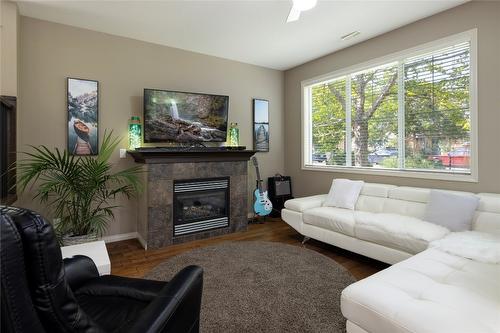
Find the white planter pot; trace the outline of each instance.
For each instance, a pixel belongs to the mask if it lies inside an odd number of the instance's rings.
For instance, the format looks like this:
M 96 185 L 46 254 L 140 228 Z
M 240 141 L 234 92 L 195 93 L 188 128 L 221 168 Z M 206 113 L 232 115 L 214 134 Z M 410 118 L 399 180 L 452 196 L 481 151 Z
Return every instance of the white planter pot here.
M 97 241 L 98 237 L 94 235 L 90 235 L 72 236 L 66 235 L 68 236 L 63 236 L 63 245 L 66 246 L 81 244 L 91 242 Z

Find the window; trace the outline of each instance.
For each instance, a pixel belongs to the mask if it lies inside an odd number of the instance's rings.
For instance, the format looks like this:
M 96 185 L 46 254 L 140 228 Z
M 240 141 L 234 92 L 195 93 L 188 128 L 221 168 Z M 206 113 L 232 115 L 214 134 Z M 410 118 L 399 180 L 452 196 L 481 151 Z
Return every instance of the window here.
M 303 82 L 304 104 L 303 114 L 304 132 L 304 168 L 356 172 L 380 173 L 431 178 L 452 178 L 468 180 L 476 180 L 475 119 L 473 61 L 473 33 L 465 33 L 445 41 L 441 41 L 391 57 L 386 61 L 376 61 L 370 66 L 366 64 L 319 78 Z

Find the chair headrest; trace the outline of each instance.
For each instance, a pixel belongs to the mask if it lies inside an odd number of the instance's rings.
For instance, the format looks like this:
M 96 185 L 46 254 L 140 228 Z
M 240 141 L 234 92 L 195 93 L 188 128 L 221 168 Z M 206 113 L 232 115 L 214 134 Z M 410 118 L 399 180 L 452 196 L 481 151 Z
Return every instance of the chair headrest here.
M 14 223 L 21 238 L 24 255 L 24 262 L 31 298 L 39 318 L 46 330 L 54 332 L 87 331 L 96 325 L 83 311 L 77 303 L 75 297 L 66 280 L 61 251 L 53 227 L 39 214 L 28 209 L 8 207 L 1 207 L 1 214 Z

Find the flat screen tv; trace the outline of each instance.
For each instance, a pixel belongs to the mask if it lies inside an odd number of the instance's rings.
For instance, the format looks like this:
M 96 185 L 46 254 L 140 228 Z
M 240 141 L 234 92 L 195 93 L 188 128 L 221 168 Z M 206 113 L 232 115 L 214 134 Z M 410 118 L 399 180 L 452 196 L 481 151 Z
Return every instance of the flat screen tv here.
M 149 89 L 144 89 L 144 142 L 148 143 L 159 142 L 226 142 L 227 125 L 229 98 L 228 96 L 172 91 Z

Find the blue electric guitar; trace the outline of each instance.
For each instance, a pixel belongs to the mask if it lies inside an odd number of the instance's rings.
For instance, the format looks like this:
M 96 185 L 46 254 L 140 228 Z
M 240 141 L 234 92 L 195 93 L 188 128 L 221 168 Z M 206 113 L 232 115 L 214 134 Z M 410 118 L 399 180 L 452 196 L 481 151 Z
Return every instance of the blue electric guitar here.
M 256 189 L 254 192 L 255 199 L 254 208 L 254 212 L 259 216 L 266 216 L 270 214 L 273 208 L 271 201 L 269 200 L 267 191 L 263 191 L 262 186 L 262 182 L 259 169 L 258 164 L 256 157 L 252 157 L 252 161 L 256 169 L 257 179 L 257 184 Z

